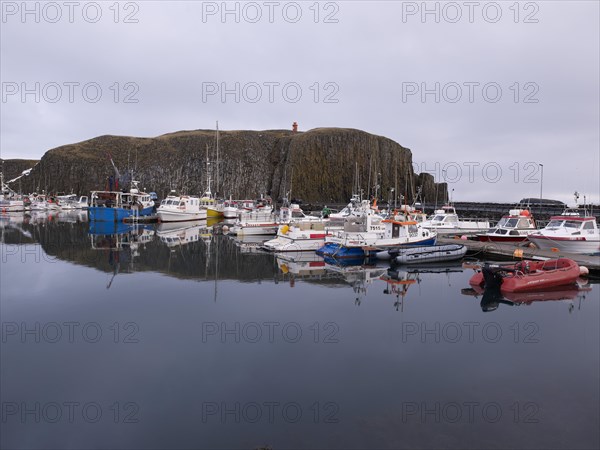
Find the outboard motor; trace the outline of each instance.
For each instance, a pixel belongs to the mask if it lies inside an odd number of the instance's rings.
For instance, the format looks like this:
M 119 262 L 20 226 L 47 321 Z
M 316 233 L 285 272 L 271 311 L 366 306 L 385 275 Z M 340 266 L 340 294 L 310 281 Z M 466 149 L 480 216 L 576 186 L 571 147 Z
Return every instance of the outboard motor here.
M 486 290 L 490 289 L 499 291 L 503 281 L 503 274 L 507 269 L 496 266 L 490 265 L 486 263 L 482 268 L 482 272 L 484 280 Z

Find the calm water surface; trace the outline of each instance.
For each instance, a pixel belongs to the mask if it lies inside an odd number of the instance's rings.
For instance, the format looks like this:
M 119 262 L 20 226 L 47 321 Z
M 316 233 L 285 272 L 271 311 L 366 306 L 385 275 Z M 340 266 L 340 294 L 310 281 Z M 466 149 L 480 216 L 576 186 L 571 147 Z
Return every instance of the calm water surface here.
M 490 301 L 466 289 L 472 272 L 457 265 L 408 271 L 392 271 L 388 265 L 338 268 L 309 253 L 283 259 L 256 251 L 254 242 L 239 243 L 225 236 L 212 236 L 204 227 L 154 226 L 132 229 L 114 224 L 89 227 L 84 215 L 71 214 L 1 217 L 1 276 L 1 447 L 13 449 L 98 448 L 108 449 L 217 448 L 463 448 L 518 449 L 599 448 L 600 356 L 598 285 L 532 296 Z

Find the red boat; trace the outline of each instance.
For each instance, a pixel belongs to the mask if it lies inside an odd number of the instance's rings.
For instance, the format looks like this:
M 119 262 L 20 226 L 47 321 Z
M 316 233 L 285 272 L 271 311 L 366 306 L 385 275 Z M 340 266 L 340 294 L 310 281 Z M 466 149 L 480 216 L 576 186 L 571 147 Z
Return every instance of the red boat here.
M 486 265 L 471 277 L 469 284 L 476 286 L 485 286 L 485 288 L 498 289 L 502 292 L 528 292 L 573 284 L 580 275 L 580 266 L 574 261 L 566 257 L 553 260 L 541 261 L 523 261 L 510 265 Z

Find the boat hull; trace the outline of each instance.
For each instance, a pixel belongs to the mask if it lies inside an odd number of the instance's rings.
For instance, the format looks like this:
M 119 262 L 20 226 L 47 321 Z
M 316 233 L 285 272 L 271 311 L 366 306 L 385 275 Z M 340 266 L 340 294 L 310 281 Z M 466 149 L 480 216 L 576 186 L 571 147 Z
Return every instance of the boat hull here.
M 482 242 L 524 242 L 528 238 L 526 235 L 516 236 L 489 235 L 483 234 L 477 234 L 477 238 Z
M 100 207 L 89 207 L 88 209 L 90 221 L 120 222 L 129 217 L 134 216 L 134 211 L 129 209 Z M 152 214 L 153 209 L 152 205 L 139 211 L 137 215 L 142 216 L 147 216 Z
M 592 254 L 600 252 L 600 240 L 588 240 L 582 237 L 576 238 L 569 238 L 549 237 L 537 235 L 530 235 L 529 240 L 535 244 L 538 248 L 546 250 L 557 248 L 561 251 L 573 253 L 588 254 Z
M 398 256 L 396 256 L 395 261 L 401 264 L 415 264 L 429 262 L 440 262 L 457 260 L 462 258 L 467 253 L 467 247 L 463 245 L 455 244 L 432 246 L 420 248 L 410 248 L 400 249 Z
M 203 220 L 207 219 L 207 215 L 205 209 L 198 212 L 188 213 L 183 212 L 165 211 L 158 210 L 157 213 L 158 217 L 161 222 L 175 222 L 196 221 Z
M 223 211 L 221 210 L 215 209 L 211 207 L 208 207 L 206 210 L 207 217 L 216 218 L 223 218 L 224 216 Z
M 580 269 L 578 264 L 573 260 L 566 258 L 562 258 L 555 260 L 551 260 L 539 262 L 525 261 L 512 265 L 502 266 L 491 268 L 487 266 L 472 276 L 469 283 L 475 286 L 485 286 L 486 289 L 494 287 L 490 277 L 494 276 L 494 272 L 502 274 L 495 279 L 499 281 L 499 286 L 500 292 L 518 293 L 519 292 L 527 292 L 552 288 L 559 286 L 571 285 L 575 283 L 580 274 Z M 501 271 L 506 269 L 506 273 Z
M 235 226 L 231 229 L 231 233 L 240 236 L 265 235 L 274 235 L 277 233 L 278 225 L 262 225 L 264 224 L 257 225 L 252 224 L 252 225 Z

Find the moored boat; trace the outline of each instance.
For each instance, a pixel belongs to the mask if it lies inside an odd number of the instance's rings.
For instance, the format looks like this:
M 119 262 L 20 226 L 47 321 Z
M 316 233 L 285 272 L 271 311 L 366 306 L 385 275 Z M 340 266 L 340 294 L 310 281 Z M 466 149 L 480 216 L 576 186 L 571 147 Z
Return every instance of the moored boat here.
M 494 265 L 486 264 L 468 280 L 471 285 L 484 287 L 487 289 L 500 290 L 500 292 L 524 292 L 547 289 L 559 286 L 574 284 L 580 275 L 580 266 L 574 261 L 567 258 L 561 258 L 545 261 L 521 261 L 515 264 L 507 265 Z
M 536 231 L 536 225 L 533 217 L 529 210 L 525 209 L 514 209 L 509 211 L 509 215 L 504 215 L 494 227 L 485 233 L 481 233 L 476 235 L 480 241 L 489 242 L 520 242 L 525 241 L 530 234 Z
M 157 210 L 158 219 L 162 222 L 177 222 L 186 221 L 203 220 L 207 218 L 207 210 L 201 207 L 200 200 L 198 197 L 183 195 L 180 196 L 173 193 L 162 200 Z
M 337 259 L 365 257 L 381 251 L 410 246 L 427 246 L 435 244 L 437 236 L 435 232 L 421 228 L 417 222 L 413 221 L 390 219 L 383 219 L 371 209 L 364 208 L 362 214 L 346 218 L 343 230 L 335 231 L 325 239 L 325 244 L 317 250 L 317 254 L 333 257 Z
M 445 245 L 436 245 L 421 247 L 413 247 L 399 248 L 376 253 L 377 259 L 392 259 L 396 262 L 402 264 L 415 264 L 433 262 L 442 262 L 460 259 L 466 254 L 467 250 L 466 246 L 459 244 L 449 244 Z
M 553 216 L 545 228 L 530 234 L 527 238 L 541 249 L 550 249 L 555 248 L 566 252 L 594 254 L 600 252 L 600 233 L 595 217 L 587 214 L 587 211 L 567 210 L 559 216 Z
M 489 230 L 490 226 L 490 222 L 486 219 L 468 220 L 459 219 L 454 206 L 443 206 L 442 209 L 436 210 L 430 219 L 422 222 L 421 225 L 424 228 L 435 231 L 439 234 L 447 234 L 466 233 L 481 232 Z
M 264 250 L 279 252 L 302 251 L 316 250 L 324 245 L 326 236 L 331 232 L 326 221 L 314 221 L 301 221 L 280 225 L 278 230 L 277 237 L 264 243 L 263 246 Z
M 132 186 L 129 192 L 111 191 L 92 191 L 91 196 L 91 201 L 89 209 L 89 216 L 91 221 L 121 222 L 126 218 L 134 216 L 146 216 L 152 214 L 154 207 L 154 203 L 149 194 L 138 190 L 136 181 L 132 181 Z

